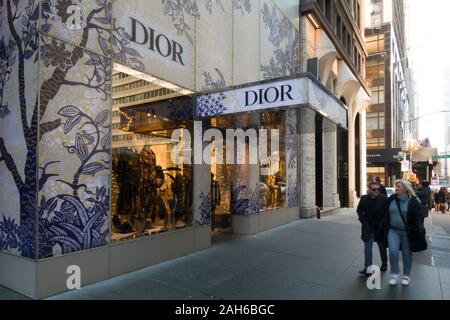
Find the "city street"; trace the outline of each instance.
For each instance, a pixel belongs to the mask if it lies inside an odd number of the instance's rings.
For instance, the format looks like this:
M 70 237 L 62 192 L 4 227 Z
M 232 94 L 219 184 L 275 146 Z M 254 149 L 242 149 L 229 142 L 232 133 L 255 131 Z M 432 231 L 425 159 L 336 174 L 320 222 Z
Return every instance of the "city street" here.
M 366 286 L 366 278 L 357 275 L 363 264 L 363 244 L 360 239 L 360 227 L 354 209 L 341 209 L 318 219 L 301 220 L 252 236 L 224 236 L 208 249 L 105 281 L 74 291 L 55 296 L 49 299 L 265 299 L 430 299 L 450 299 L 450 214 L 444 215 L 432 212 L 426 222 L 430 243 L 429 250 L 414 255 L 414 261 L 411 286 L 407 287 L 399 285 L 391 288 L 388 284 L 388 274 L 382 274 L 381 290 L 369 290 Z M 0 297 L 4 299 L 19 299 L 23 297 L 2 287 L 0 291 Z M 374 250 L 374 262 L 379 264 L 378 252 Z

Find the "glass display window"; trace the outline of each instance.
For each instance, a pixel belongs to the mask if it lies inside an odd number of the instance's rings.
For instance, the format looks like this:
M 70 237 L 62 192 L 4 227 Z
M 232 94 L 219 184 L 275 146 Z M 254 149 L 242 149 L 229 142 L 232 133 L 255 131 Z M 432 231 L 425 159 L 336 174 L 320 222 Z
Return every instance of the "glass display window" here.
M 260 129 L 268 129 L 267 139 L 268 163 L 261 163 L 260 168 L 260 180 L 261 184 L 260 203 L 260 211 L 266 211 L 285 207 L 286 203 L 286 172 L 285 137 L 286 133 L 285 126 L 285 111 L 271 111 L 269 112 L 262 112 L 260 115 Z M 272 151 L 272 139 L 277 139 L 279 143 Z
M 211 169 L 212 177 L 211 183 L 212 205 L 212 230 L 227 227 L 231 221 L 231 214 L 248 214 L 255 211 L 262 212 L 286 207 L 286 172 L 285 137 L 286 133 L 285 126 L 285 111 L 271 111 L 267 112 L 256 112 L 249 114 L 240 114 L 211 118 L 211 127 L 220 130 L 225 138 L 227 129 L 255 130 L 258 138 L 258 153 L 261 143 L 266 144 L 264 159 L 259 157 L 257 163 L 253 164 L 249 163 L 251 150 L 249 146 L 250 138 L 245 139 L 245 164 L 230 164 L 226 162 L 226 143 L 223 144 L 222 160 L 218 158 L 219 153 L 212 152 L 211 161 Z M 266 130 L 267 142 L 261 135 L 259 129 Z M 248 207 L 242 203 L 247 203 Z
M 172 132 L 177 129 L 186 129 L 192 132 L 192 123 L 193 101 L 189 97 L 163 87 L 158 89 L 162 81 L 157 84 L 136 77 L 134 72 L 133 76 L 121 77 L 120 88 L 121 101 L 113 105 L 112 134 L 112 243 L 116 242 L 192 226 L 193 222 L 192 206 L 193 176 L 191 164 L 177 164 L 173 162 L 172 152 L 177 144 L 172 138 Z M 159 92 L 158 100 L 142 103 L 140 99 L 126 99 L 127 89 L 123 85 L 124 81 L 140 84 L 139 90 L 143 90 L 142 95 L 147 97 L 145 89 Z M 182 155 L 192 150 L 177 150 Z M 136 95 L 136 86 L 128 88 Z
M 231 227 L 231 214 L 232 196 L 234 177 L 234 168 L 233 164 L 227 164 L 225 157 L 219 159 L 220 153 L 212 151 L 211 160 L 211 214 L 211 230 L 221 232 Z M 211 119 L 211 127 L 218 129 L 221 131 L 224 137 L 226 136 L 226 129 L 233 129 L 233 121 L 232 116 L 223 116 L 221 117 Z M 226 145 L 224 142 L 223 146 L 222 155 L 226 155 Z

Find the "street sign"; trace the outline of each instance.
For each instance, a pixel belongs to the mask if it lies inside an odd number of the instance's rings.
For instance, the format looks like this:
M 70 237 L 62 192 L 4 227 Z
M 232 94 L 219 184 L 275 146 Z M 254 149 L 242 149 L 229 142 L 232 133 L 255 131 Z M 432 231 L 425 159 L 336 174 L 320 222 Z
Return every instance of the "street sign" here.
M 404 161 L 401 161 L 401 172 L 409 172 L 410 170 L 410 161 L 406 160 L 402 160 Z
M 441 159 L 450 158 L 450 154 L 446 155 L 437 155 L 433 156 L 433 159 Z

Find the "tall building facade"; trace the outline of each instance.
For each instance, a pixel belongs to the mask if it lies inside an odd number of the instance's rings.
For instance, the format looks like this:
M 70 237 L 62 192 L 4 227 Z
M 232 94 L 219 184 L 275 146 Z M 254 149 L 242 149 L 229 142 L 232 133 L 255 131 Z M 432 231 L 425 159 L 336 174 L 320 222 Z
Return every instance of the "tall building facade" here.
M 371 0 L 366 2 L 367 6 L 367 25 L 365 31 L 365 38 L 368 54 L 366 65 L 366 78 L 372 92 L 371 104 L 367 109 L 366 119 L 367 127 L 367 181 L 373 181 L 376 176 L 381 177 L 385 184 L 391 186 L 398 179 L 402 177 L 400 161 L 401 153 L 412 133 L 412 118 L 414 114 L 410 106 L 410 101 L 414 100 L 412 93 L 412 80 L 408 70 L 408 62 L 405 33 L 405 13 L 404 2 L 400 0 L 396 1 Z
M 336 166 L 337 173 L 330 176 L 338 178 L 337 189 L 333 189 L 335 184 L 326 178 L 329 174 L 322 176 L 320 165 L 316 167 L 315 182 L 324 185 L 324 196 L 336 195 L 334 200 L 351 207 L 356 205 L 358 197 L 366 190 L 366 137 L 365 133 L 366 119 L 365 111 L 370 102 L 370 90 L 365 80 L 365 67 L 367 56 L 364 40 L 364 16 L 365 9 L 363 1 L 352 0 L 342 1 L 319 1 L 301 1 L 301 10 L 302 14 L 300 24 L 301 40 L 301 55 L 302 71 L 313 71 L 321 83 L 348 107 L 348 132 L 344 132 L 338 128 L 328 128 L 329 133 L 316 141 L 316 147 L 323 150 L 315 153 L 318 156 L 327 154 L 332 148 L 336 148 L 335 140 L 337 140 L 338 158 L 334 159 L 323 157 L 324 161 Z M 313 125 L 326 127 L 326 123 L 321 123 L 320 119 Z
M 442 114 L 444 123 L 444 132 L 443 130 L 444 138 L 444 150 L 440 150 L 439 154 L 448 155 L 450 154 L 450 91 L 449 93 L 450 87 L 450 79 L 449 81 L 450 73 L 450 67 L 446 67 L 443 71 L 443 83 L 445 90 L 446 94 L 443 99 L 444 103 L 442 110 L 447 112 Z M 450 157 L 441 161 L 441 171 L 440 176 L 446 179 L 448 185 L 450 181 Z
M 82 286 L 209 247 L 216 230 L 227 230 L 237 234 L 252 234 L 303 218 L 316 216 L 318 209 L 354 205 L 365 188 L 365 110 L 371 99 L 364 79 L 366 54 L 363 35 L 363 4 L 359 1 L 286 1 L 279 0 L 205 1 L 189 0 L 137 1 L 107 0 L 86 2 L 65 0 L 19 1 L 0 1 L 0 16 L 4 18 L 0 39 L 0 283 L 33 298 L 40 298 L 68 290 L 67 279 L 72 266 L 79 266 Z M 266 150 L 255 150 L 255 141 L 261 147 L 265 141 Z

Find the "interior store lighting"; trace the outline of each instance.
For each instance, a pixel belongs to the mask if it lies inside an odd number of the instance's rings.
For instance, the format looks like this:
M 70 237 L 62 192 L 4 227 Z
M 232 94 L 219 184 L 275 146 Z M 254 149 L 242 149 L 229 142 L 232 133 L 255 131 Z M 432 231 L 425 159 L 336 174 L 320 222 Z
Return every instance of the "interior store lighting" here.
M 113 68 L 116 71 L 124 73 L 134 77 L 148 82 L 168 89 L 174 91 L 183 95 L 188 95 L 194 93 L 187 89 L 178 86 L 171 83 L 142 72 L 120 64 L 114 63 Z

